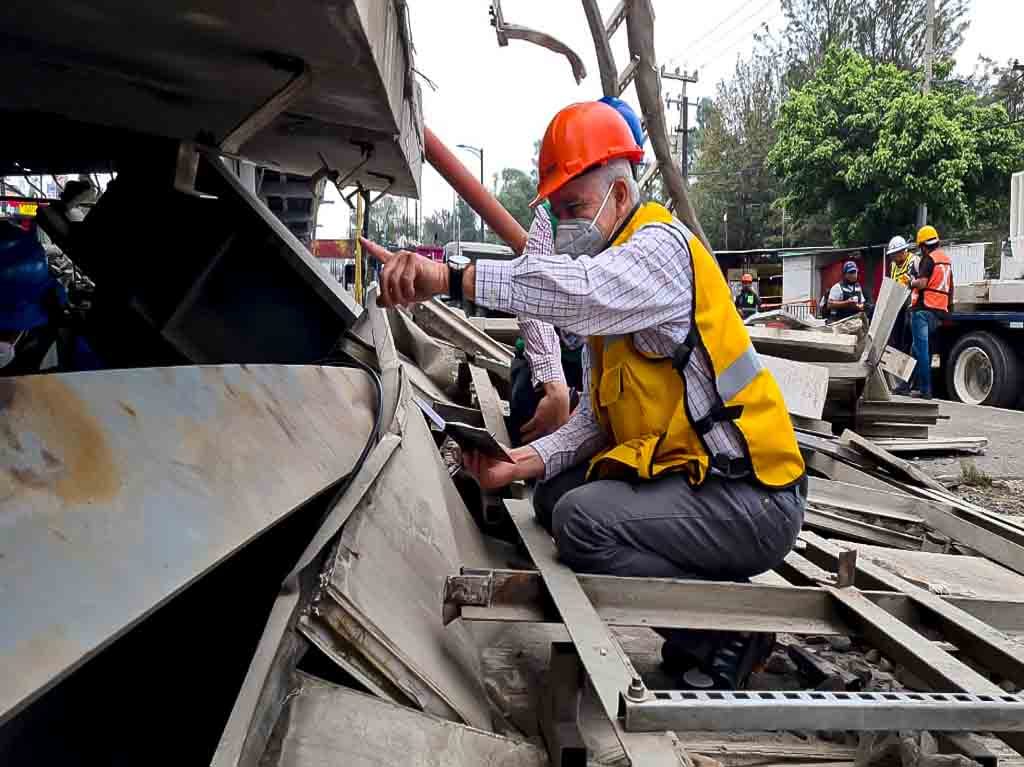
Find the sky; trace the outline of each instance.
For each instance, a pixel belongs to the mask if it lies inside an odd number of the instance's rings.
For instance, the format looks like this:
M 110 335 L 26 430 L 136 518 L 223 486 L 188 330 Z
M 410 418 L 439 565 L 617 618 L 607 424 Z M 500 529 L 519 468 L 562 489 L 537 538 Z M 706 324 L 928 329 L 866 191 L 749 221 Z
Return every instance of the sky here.
M 530 27 L 556 36 L 581 56 L 588 74 L 578 86 L 565 57 L 518 39 L 500 48 L 489 20 L 489 0 L 410 0 L 410 10 L 416 69 L 436 84 L 436 92 L 422 79 L 424 122 L 477 174 L 480 160 L 470 152 L 455 148 L 460 143 L 484 148 L 484 181 L 491 188 L 494 174 L 506 167 L 531 169 L 534 141 L 540 138 L 553 114 L 570 102 L 600 98 L 602 94 L 593 43 L 579 0 L 502 0 L 505 22 Z M 754 49 L 753 35 L 765 26 L 778 33 L 783 23 L 780 0 L 721 0 L 715 3 L 690 0 L 652 0 L 656 14 L 655 51 L 666 68 L 697 72 L 698 82 L 688 86 L 688 100 L 714 96 L 716 84 L 732 72 L 738 57 L 747 57 Z M 1003 62 L 1016 56 L 1024 61 L 1024 8 L 1019 0 L 972 0 L 971 23 L 957 57 L 957 71 L 964 75 L 973 71 L 979 53 Z M 453 190 L 427 163 L 423 165 L 421 196 L 424 215 L 453 205 Z M 340 203 L 321 207 L 317 237 L 338 238 L 348 236 L 348 207 Z M 628 61 L 625 27 L 621 26 L 612 42 L 619 69 Z M 677 99 L 679 83 L 665 80 L 662 87 Z M 640 113 L 632 85 L 623 96 Z M 617 1 L 601 0 L 600 5 L 607 18 Z M 674 106 L 667 116 L 670 126 L 678 123 L 679 112 Z M 328 188 L 328 200 L 337 198 L 335 190 Z

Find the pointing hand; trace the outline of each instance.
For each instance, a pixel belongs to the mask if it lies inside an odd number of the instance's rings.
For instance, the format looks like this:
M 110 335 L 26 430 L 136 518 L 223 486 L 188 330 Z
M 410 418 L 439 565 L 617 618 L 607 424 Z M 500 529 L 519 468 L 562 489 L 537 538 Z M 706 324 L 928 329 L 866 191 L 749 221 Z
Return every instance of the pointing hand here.
M 380 292 L 377 302 L 381 306 L 407 305 L 428 300 L 435 295 L 448 292 L 448 270 L 447 266 L 410 251 L 400 251 L 393 253 L 363 237 L 359 237 L 363 246 L 371 256 L 384 265 L 380 277 Z

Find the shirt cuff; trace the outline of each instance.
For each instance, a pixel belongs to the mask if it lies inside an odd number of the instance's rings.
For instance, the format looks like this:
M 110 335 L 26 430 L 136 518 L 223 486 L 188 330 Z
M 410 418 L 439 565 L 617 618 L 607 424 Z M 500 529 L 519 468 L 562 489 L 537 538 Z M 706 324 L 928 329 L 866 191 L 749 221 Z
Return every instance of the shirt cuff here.
M 545 469 L 543 479 L 550 479 L 556 472 L 552 472 L 553 464 L 553 459 L 560 450 L 559 440 L 553 433 L 539 438 L 528 445 L 530 448 L 534 449 L 541 459 Z
M 547 383 L 554 382 L 567 383 L 562 368 L 560 355 L 553 355 L 542 354 L 529 356 L 529 360 L 531 368 L 531 381 L 534 387 Z
M 515 265 L 519 259 L 509 261 L 481 260 L 476 261 L 475 276 L 475 296 L 474 303 L 487 308 L 507 311 L 511 311 L 512 281 Z

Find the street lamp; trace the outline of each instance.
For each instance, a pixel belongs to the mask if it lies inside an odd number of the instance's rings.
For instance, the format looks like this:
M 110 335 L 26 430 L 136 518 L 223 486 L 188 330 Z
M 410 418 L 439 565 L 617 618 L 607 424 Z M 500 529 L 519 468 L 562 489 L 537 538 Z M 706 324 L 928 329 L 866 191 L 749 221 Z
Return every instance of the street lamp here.
M 479 178 L 481 186 L 483 186 L 484 178 L 484 148 L 461 144 L 457 144 L 457 147 L 471 152 L 478 156 L 480 165 Z M 480 241 L 484 242 L 485 238 L 483 217 L 481 215 L 480 220 Z

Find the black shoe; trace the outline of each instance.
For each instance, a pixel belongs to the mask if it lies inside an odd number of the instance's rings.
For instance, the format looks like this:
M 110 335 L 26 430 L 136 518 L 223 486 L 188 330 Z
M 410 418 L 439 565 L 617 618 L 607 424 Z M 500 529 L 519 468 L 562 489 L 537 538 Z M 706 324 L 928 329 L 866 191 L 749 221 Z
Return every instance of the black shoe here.
M 907 385 L 896 386 L 892 391 L 892 394 L 899 396 L 909 396 L 911 393 L 911 388 Z
M 713 681 L 713 689 L 726 690 L 737 690 L 745 688 L 752 673 L 761 669 L 774 649 L 776 634 L 756 633 L 737 634 L 717 648 L 708 667 L 704 671 Z
M 926 400 L 933 400 L 933 396 L 929 391 L 928 393 L 920 391 L 913 391 L 910 396 L 914 398 L 918 398 Z

